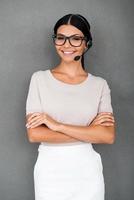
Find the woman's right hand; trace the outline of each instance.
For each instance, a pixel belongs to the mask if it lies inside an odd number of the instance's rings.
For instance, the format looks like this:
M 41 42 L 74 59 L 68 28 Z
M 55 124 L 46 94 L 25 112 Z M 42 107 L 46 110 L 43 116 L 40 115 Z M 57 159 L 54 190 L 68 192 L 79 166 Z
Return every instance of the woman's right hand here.
M 108 112 L 102 112 L 98 114 L 93 120 L 90 124 L 91 125 L 96 125 L 109 126 L 113 126 L 115 122 L 113 114 Z

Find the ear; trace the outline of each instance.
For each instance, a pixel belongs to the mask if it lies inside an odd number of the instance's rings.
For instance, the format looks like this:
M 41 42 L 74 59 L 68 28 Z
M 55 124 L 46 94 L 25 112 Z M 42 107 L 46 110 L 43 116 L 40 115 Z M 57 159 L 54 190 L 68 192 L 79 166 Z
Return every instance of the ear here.
M 87 48 L 89 46 L 90 42 L 89 40 L 87 43 Z
M 87 42 L 84 49 L 84 53 L 86 50 L 87 52 L 88 46 Z
M 92 40 L 89 40 L 87 43 L 87 48 L 89 49 L 92 45 Z
M 89 41 L 87 42 L 85 42 L 85 47 L 84 51 L 86 51 L 89 47 Z

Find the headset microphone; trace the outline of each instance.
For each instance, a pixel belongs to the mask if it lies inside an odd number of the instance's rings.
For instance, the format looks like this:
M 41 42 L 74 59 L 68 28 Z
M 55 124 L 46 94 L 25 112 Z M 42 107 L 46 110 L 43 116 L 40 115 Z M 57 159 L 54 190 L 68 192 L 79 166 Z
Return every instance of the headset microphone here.
M 79 60 L 81 56 L 75 56 L 74 59 L 76 61 L 78 61 Z

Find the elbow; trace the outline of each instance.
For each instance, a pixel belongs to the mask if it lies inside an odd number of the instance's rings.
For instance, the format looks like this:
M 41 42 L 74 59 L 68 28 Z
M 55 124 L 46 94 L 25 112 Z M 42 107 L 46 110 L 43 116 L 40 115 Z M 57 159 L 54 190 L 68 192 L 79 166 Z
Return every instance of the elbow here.
M 109 137 L 108 144 L 114 144 L 115 140 L 115 132 L 114 132 L 112 133 L 111 133 Z
M 115 126 L 111 127 L 107 127 L 108 132 L 107 135 L 108 133 L 107 144 L 114 144 L 115 140 L 115 131 L 116 133 L 115 129 L 116 131 Z
M 32 129 L 30 128 L 31 129 L 27 129 L 28 141 L 31 143 L 35 143 L 36 142 L 35 139 L 34 134 Z
M 30 137 L 28 139 L 30 143 L 34 143 L 37 142 L 33 139 L 35 138 Z
M 114 144 L 115 140 L 115 136 L 114 136 L 110 137 L 110 138 L 108 142 L 108 144 Z

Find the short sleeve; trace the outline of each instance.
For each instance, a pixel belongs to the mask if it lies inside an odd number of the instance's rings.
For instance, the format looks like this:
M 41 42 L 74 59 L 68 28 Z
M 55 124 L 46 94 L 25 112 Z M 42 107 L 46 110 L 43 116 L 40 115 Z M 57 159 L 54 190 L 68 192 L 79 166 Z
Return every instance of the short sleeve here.
M 37 78 L 37 73 L 35 72 L 32 76 L 30 82 L 28 93 L 26 103 L 26 115 L 30 113 L 37 112 L 42 112 L 40 97 L 38 85 Z
M 100 100 L 99 104 L 98 113 L 103 112 L 109 112 L 113 113 L 113 109 L 111 103 L 111 91 L 108 84 L 106 80 L 104 80 L 104 83 L 102 91 Z

